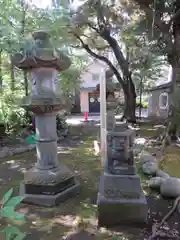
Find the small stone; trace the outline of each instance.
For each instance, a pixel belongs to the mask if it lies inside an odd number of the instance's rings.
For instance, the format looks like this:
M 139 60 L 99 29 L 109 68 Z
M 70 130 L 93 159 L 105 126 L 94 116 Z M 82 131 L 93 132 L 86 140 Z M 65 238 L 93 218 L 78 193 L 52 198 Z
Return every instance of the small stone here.
M 79 138 L 79 136 L 74 136 L 73 135 L 72 140 L 78 140 Z
M 159 177 L 155 177 L 151 178 L 151 179 L 147 181 L 149 187 L 152 188 L 156 188 L 154 189 L 160 188 L 160 186 L 163 180 L 163 178 Z
M 148 152 L 142 152 L 140 158 L 140 163 L 143 164 L 147 162 L 153 162 L 157 163 L 157 159 Z
M 17 148 L 13 150 L 13 153 L 16 154 L 22 153 L 28 151 L 28 147 L 27 146 L 23 146 L 18 148 Z
M 161 228 L 165 229 L 164 230 L 168 231 L 169 229 L 169 227 L 165 226 Z
M 9 150 L 8 155 L 9 156 L 13 156 L 14 155 L 12 150 Z
M 179 197 L 180 195 L 180 180 L 179 178 L 171 177 L 166 179 L 164 179 L 166 180 L 162 182 L 160 189 L 161 195 L 167 197 Z
M 19 167 L 21 165 L 17 164 L 13 164 L 8 168 L 11 169 L 15 169 Z
M 170 177 L 169 174 L 168 174 L 165 172 L 161 170 L 157 170 L 156 175 L 156 176 L 164 178 L 169 178 Z
M 0 158 L 2 158 L 8 156 L 9 148 L 7 147 L 3 147 L 1 151 L 0 152 Z
M 28 150 L 30 151 L 36 148 L 36 145 L 34 144 L 32 144 L 28 146 Z

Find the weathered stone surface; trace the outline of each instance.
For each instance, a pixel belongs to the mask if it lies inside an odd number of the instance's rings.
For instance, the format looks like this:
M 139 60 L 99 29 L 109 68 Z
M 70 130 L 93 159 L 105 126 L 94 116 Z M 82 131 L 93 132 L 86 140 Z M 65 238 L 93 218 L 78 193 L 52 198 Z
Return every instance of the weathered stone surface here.
M 28 147 L 26 146 L 20 146 L 22 147 L 15 148 L 13 151 L 14 154 L 18 154 L 28 151 Z
M 108 144 L 107 151 L 107 158 L 108 156 L 107 163 L 108 161 L 107 166 L 113 168 L 115 165 L 121 167 L 125 167 L 127 168 L 134 165 L 133 146 L 132 133 L 134 132 L 130 129 L 123 129 L 123 131 L 121 132 L 108 132 L 107 137 L 107 146 Z
M 14 65 L 21 69 L 29 70 L 32 82 L 31 86 L 32 88 L 31 95 L 25 97 L 22 101 L 22 107 L 29 109 L 35 114 L 35 118 L 36 132 L 39 136 L 36 138 L 37 162 L 36 166 L 25 173 L 24 177 L 24 181 L 21 185 L 20 194 L 26 197 L 25 201 L 38 204 L 50 206 L 55 205 L 61 201 L 65 200 L 70 195 L 74 195 L 79 188 L 79 184 L 75 179 L 74 174 L 64 165 L 59 165 L 57 158 L 57 129 L 56 127 L 57 123 L 56 114 L 59 110 L 63 110 L 65 106 L 58 84 L 58 78 L 59 80 L 58 72 L 65 70 L 71 65 L 70 59 L 62 53 L 55 49 L 50 39 L 50 35 L 43 31 L 39 31 L 32 34 L 32 38 L 27 38 L 34 44 L 36 50 L 30 53 L 31 57 L 29 58 L 25 48 L 23 54 L 19 53 L 12 57 Z M 25 150 L 25 147 L 16 149 L 16 153 L 20 153 Z M 28 151 L 30 148 L 26 147 Z
M 35 147 L 35 145 L 31 144 L 33 145 L 18 146 L 17 148 L 17 146 L 9 148 L 7 147 L 2 148 L 0 152 L 0 158 L 2 158 L 11 156 L 22 153 L 24 152 L 33 150 Z
M 20 191 L 19 195 L 22 196 L 24 196 L 26 198 L 22 201 L 26 203 L 36 204 L 38 205 L 50 207 L 58 205 L 62 202 L 67 200 L 67 199 L 75 196 L 79 193 L 80 187 L 80 186 L 79 182 L 75 179 L 75 183 L 73 186 L 69 187 L 65 190 L 61 192 L 54 195 L 36 194 L 28 194 L 26 193 L 25 186 L 24 182 L 21 182 L 20 187 Z
M 101 192 L 103 196 L 104 196 L 108 199 L 109 198 L 117 199 L 122 198 L 128 199 L 139 198 L 139 197 L 141 193 L 140 179 L 138 175 L 116 175 L 104 173 L 101 178 L 99 192 Z
M 157 170 L 156 173 L 156 175 L 157 177 L 168 178 L 170 177 L 169 174 L 161 170 Z
M 143 149 L 146 142 L 147 141 L 143 138 L 136 138 L 134 144 L 134 150 L 133 148 L 134 154 L 135 156 L 139 154 L 140 154 Z
M 28 146 L 28 150 L 30 151 L 36 148 L 36 145 L 34 144 L 32 144 Z
M 140 156 L 140 164 L 143 164 L 147 162 L 157 162 L 156 158 L 149 153 L 150 152 L 143 151 Z
M 113 175 L 107 175 L 105 172 L 101 177 L 99 188 L 98 198 L 97 202 L 98 208 L 98 214 L 99 226 L 112 226 L 120 224 L 128 224 L 133 223 L 138 224 L 147 222 L 148 211 L 146 199 L 144 195 L 140 186 L 140 180 L 138 176 L 117 176 L 115 179 Z
M 108 132 L 107 139 L 108 150 L 107 155 L 107 161 L 105 161 L 105 173 L 101 176 L 100 180 L 98 196 L 97 204 L 98 206 L 98 220 L 100 226 L 114 226 L 118 224 L 145 223 L 147 220 L 148 211 L 146 199 L 142 190 L 140 183 L 140 178 L 136 173 L 134 161 L 133 147 L 134 145 L 134 130 L 126 128 L 122 128 L 120 132 Z
M 117 160 L 117 166 L 105 166 L 105 171 L 107 168 L 107 172 L 108 172 L 112 174 L 119 175 L 134 175 L 136 174 L 136 170 L 135 165 L 131 165 L 127 167 L 126 165 L 122 166 L 118 166 L 119 164 Z
M 128 129 L 128 123 L 121 123 L 123 122 L 116 124 L 114 130 L 114 132 L 121 132 L 125 130 L 126 129 Z
M 161 195 L 167 197 L 179 197 L 180 195 L 180 180 L 179 178 L 171 177 L 166 179 L 164 179 L 166 180 L 162 182 L 160 188 Z
M 69 168 L 65 165 L 62 164 L 57 167 L 58 168 L 49 169 L 49 171 L 45 170 L 39 169 L 36 167 L 33 168 L 26 172 L 26 173 L 24 176 L 24 180 L 25 184 L 46 185 L 52 185 L 56 183 L 56 184 L 70 178 L 74 176 L 73 172 L 71 172 Z
M 0 158 L 2 158 L 8 156 L 9 148 L 7 147 L 6 147 L 2 148 L 2 150 L 0 152 Z
M 154 162 L 147 161 L 149 162 L 145 162 L 142 166 L 142 171 L 146 174 L 151 175 L 155 175 L 158 169 L 158 165 L 157 162 L 153 161 Z
M 114 110 L 108 110 L 107 113 L 107 131 L 113 131 L 115 127 L 116 120 L 115 119 Z
M 152 188 L 156 189 L 160 189 L 161 184 L 164 180 L 164 178 L 160 177 L 155 177 L 151 178 L 151 179 L 147 181 L 149 187 Z

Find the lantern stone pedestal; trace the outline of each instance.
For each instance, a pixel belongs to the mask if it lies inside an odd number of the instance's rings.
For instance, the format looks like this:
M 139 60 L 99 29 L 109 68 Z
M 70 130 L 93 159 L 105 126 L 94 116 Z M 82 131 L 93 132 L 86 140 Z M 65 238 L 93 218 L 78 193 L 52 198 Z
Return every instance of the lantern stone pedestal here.
M 27 172 L 24 177 L 24 181 L 20 185 L 20 196 L 25 196 L 24 202 L 50 207 L 51 206 L 55 206 L 71 197 L 76 196 L 79 191 L 79 182 L 75 178 L 72 173 L 67 167 L 66 165 L 60 164 L 57 168 L 51 169 L 42 170 L 37 167 L 35 167 Z
M 79 193 L 79 183 L 76 179 L 74 173 L 65 165 L 61 163 L 59 165 L 57 158 L 57 141 L 56 118 L 57 113 L 65 108 L 62 98 L 58 95 L 57 91 L 58 87 L 57 86 L 58 72 L 65 70 L 70 66 L 70 60 L 60 52 L 55 51 L 50 41 L 49 36 L 46 32 L 40 31 L 33 33 L 31 40 L 36 47 L 30 55 L 26 54 L 25 55 L 17 54 L 13 57 L 13 61 L 16 66 L 31 73 L 32 83 L 32 92 L 31 96 L 25 97 L 22 101 L 22 106 L 35 114 L 35 117 L 37 140 L 36 148 L 37 152 L 37 164 L 31 169 L 24 174 L 24 180 L 20 185 L 20 195 L 25 197 L 25 202 L 42 205 L 43 206 L 53 206 Z

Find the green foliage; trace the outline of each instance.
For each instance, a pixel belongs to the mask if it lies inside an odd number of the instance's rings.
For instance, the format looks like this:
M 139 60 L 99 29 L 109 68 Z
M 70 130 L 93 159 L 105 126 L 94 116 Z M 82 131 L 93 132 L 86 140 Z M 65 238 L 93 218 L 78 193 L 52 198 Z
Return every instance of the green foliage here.
M 72 48 L 71 46 L 74 41 L 70 35 L 67 25 L 69 21 L 66 13 L 68 9 L 62 13 L 62 10 L 58 9 L 41 9 L 31 5 L 31 3 L 23 0 L 21 1 L 17 0 L 7 1 L 0 0 L 1 13 L 0 16 L 0 86 L 0 123 L 5 125 L 6 129 L 6 132 L 13 133 L 20 131 L 22 126 L 27 126 L 29 123 L 26 112 L 21 108 L 17 100 L 20 100 L 23 96 L 28 94 L 28 87 L 30 91 L 31 84 L 28 85 L 27 80 L 30 80 L 30 76 L 25 77 L 22 71 L 16 68 L 12 64 L 11 57 L 14 53 L 21 52 L 24 48 L 24 55 L 30 55 L 34 49 L 34 45 L 30 36 L 28 39 L 27 35 L 32 32 L 40 29 L 47 30 L 49 34 L 51 34 L 53 46 L 58 49 L 62 50 L 69 55 L 73 63 L 70 69 L 65 72 L 63 72 L 60 78 L 61 82 L 61 87 L 63 94 L 63 99 L 67 102 L 67 106 L 72 105 L 74 93 L 79 87 L 78 76 L 87 59 L 84 55 L 84 53 L 76 56 L 76 52 L 72 52 Z M 68 102 L 71 97 L 72 101 Z
M 8 218 L 12 220 L 24 220 L 24 215 L 20 214 L 19 213 L 15 211 L 15 209 L 19 203 L 21 203 L 25 197 L 19 196 L 12 197 L 13 191 L 12 187 L 4 196 L 1 201 L 0 217 L 3 218 Z M 21 231 L 16 227 L 12 226 L 8 226 L 0 230 L 2 232 L 5 234 L 5 240 L 22 240 L 25 238 L 26 234 L 26 233 L 19 232 Z
M 9 226 L 0 231 L 3 232 L 5 235 L 5 240 L 23 240 L 26 236 L 28 234 L 24 233 L 20 232 L 20 231 L 17 227 Z
M 26 114 L 24 109 L 20 108 L 20 107 L 16 98 L 15 95 L 7 91 L 5 92 L 4 92 L 2 97 L 0 100 L 0 107 L 1 105 L 0 114 L 0 122 L 5 124 L 7 133 L 8 132 L 18 132 L 23 125 L 27 125 L 29 120 L 27 119 L 26 118 Z
M 143 99 L 141 101 L 141 107 L 143 108 L 147 108 L 148 106 L 148 101 Z M 136 100 L 136 106 L 139 107 L 140 107 L 140 99 Z
M 56 117 L 57 131 L 67 129 L 67 126 L 66 119 L 64 115 L 59 115 L 59 113 Z
M 9 200 L 13 193 L 13 189 L 11 188 L 4 196 L 1 203 L 3 205 Z

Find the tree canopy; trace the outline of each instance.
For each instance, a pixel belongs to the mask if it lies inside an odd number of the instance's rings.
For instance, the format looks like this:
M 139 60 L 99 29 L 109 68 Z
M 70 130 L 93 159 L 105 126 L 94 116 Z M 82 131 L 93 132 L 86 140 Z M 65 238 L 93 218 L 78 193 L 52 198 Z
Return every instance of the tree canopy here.
M 77 8 L 74 1 L 52 1 L 51 7 L 45 8 L 38 8 L 29 1 L 19 0 L 4 1 L 0 0 L 1 11 L 0 18 L 1 22 L 0 37 L 0 85 L 4 98 L 13 93 L 17 96 L 21 97 L 25 92 L 26 96 L 29 92 L 28 80 L 30 76 L 20 71 L 13 66 L 11 57 L 15 52 L 20 51 L 20 47 L 23 40 L 28 34 L 36 30 L 41 29 L 48 31 L 51 35 L 55 46 L 65 52 L 71 57 L 73 64 L 69 69 L 61 74 L 63 92 L 67 98 L 73 95 L 79 88 L 80 84 L 78 76 L 81 70 L 88 60 L 87 53 L 92 57 L 105 62 L 108 65 L 107 76 L 115 76 L 123 89 L 126 98 L 132 104 L 126 104 L 126 114 L 130 119 L 135 119 L 135 106 L 136 92 L 140 85 L 140 79 L 143 78 L 143 85 L 147 88 L 151 87 L 159 77 L 163 65 L 167 65 L 166 56 L 169 64 L 172 64 L 170 53 L 174 60 L 173 50 L 175 46 L 173 28 L 178 16 L 176 15 L 177 10 L 172 7 L 178 1 L 161 1 L 125 0 L 121 1 L 117 0 L 89 0 L 79 1 Z M 166 50 L 171 49 L 171 51 Z

